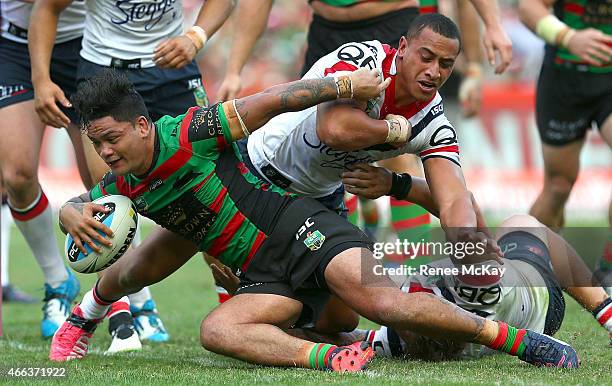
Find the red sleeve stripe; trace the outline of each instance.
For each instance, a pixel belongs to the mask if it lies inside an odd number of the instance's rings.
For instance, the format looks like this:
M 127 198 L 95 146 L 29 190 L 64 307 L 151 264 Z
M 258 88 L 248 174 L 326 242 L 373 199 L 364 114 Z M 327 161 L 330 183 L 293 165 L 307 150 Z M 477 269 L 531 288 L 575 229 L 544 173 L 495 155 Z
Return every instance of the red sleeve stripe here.
M 38 216 L 48 207 L 49 203 L 48 198 L 42 190 L 40 196 L 34 206 L 28 210 L 22 211 L 17 210 L 11 207 L 10 208 L 12 216 L 15 220 L 23 222 L 26 221 L 31 220 Z
M 221 190 L 215 199 L 211 204 L 209 207 L 213 212 L 218 213 L 219 213 L 220 210 L 222 206 L 224 200 L 227 194 L 227 188 L 223 186 Z
M 457 275 L 457 279 L 466 284 L 477 287 L 491 286 L 499 282 L 503 278 L 501 273 L 498 275 L 476 275 L 478 274 L 472 275 Z
M 437 148 L 429 149 L 420 153 L 419 154 L 420 157 L 424 157 L 430 154 L 435 153 L 450 152 L 459 153 L 459 149 L 458 145 L 449 145 L 451 146 L 446 146 Z
M 325 69 L 324 76 L 327 76 L 328 74 L 337 72 L 342 71 L 354 71 L 358 69 L 358 67 L 352 64 L 341 61 L 340 61 L 336 63 L 331 67 Z
M 253 257 L 257 252 L 262 244 L 266 239 L 267 237 L 263 232 L 259 231 L 251 249 L 241 268 L 241 269 L 244 273 L 247 269 Z
M 221 255 L 227 248 L 229 244 L 233 239 L 238 230 L 242 225 L 245 220 L 244 214 L 243 216 L 238 210 L 230 220 L 222 231 L 219 237 L 215 238 L 215 239 L 210 247 L 207 251 L 208 254 L 214 257 Z
M 179 143 L 182 146 L 187 146 L 191 149 L 191 144 L 188 139 L 189 127 L 191 123 L 193 116 L 194 112 L 200 107 L 190 107 L 187 113 L 181 122 L 180 130 Z

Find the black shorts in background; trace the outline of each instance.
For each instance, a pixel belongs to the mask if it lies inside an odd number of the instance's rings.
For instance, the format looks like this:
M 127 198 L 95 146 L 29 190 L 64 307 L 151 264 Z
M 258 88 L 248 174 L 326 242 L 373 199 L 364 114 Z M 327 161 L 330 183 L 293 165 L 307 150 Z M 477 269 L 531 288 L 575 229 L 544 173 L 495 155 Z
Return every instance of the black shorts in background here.
M 237 272 L 241 282 L 236 294 L 249 293 L 275 294 L 298 300 L 304 305 L 301 317 L 296 326 L 307 328 L 313 326 L 329 298 L 329 292 L 324 275 L 326 267 L 335 256 L 349 248 L 372 248 L 371 242 L 361 230 L 331 211 L 312 198 L 300 198 L 294 200 L 283 213 L 271 234 L 263 243 L 244 272 Z
M 407 31 L 410 24 L 419 14 L 419 9 L 415 7 L 409 7 L 372 18 L 353 22 L 340 23 L 327 20 L 317 15 L 314 15 L 308 31 L 307 42 L 307 50 L 304 65 L 302 69 L 302 76 L 308 71 L 317 60 L 335 50 L 345 43 L 378 40 L 382 43 L 397 48 L 400 39 Z
M 561 326 L 565 313 L 565 302 L 560 283 L 559 283 L 553 270 L 551 259 L 548 248 L 541 240 L 531 233 L 523 231 L 514 231 L 504 235 L 498 240 L 498 244 L 503 250 L 508 249 L 504 256 L 505 259 L 523 261 L 536 268 L 544 280 L 549 294 L 549 301 L 544 328 L 544 333 L 551 336 L 555 334 Z M 504 248 L 509 244 L 516 244 L 516 248 Z
M 612 73 L 599 74 L 559 68 L 549 63 L 544 63 L 541 70 L 537 84 L 536 107 L 536 119 L 541 140 L 546 144 L 556 146 L 561 146 L 584 138 L 587 130 L 591 127 L 594 121 L 600 129 L 612 112 Z
M 156 121 L 164 115 L 168 115 L 174 117 L 185 113 L 191 106 L 208 106 L 208 100 L 202 82 L 197 63 L 193 61 L 181 69 L 163 69 L 155 66 L 151 67 L 132 69 L 114 68 L 118 71 L 125 73 L 138 92 L 143 98 L 152 120 Z M 77 79 L 79 83 L 94 76 L 97 72 L 106 67 L 93 63 L 81 58 L 79 64 Z
M 0 37 L 0 108 L 34 99 L 34 92 L 31 80 L 31 66 L 27 44 L 16 42 Z M 66 42 L 55 44 L 52 53 L 50 67 L 51 80 L 56 83 L 68 98 L 76 92 L 76 76 L 81 46 L 81 37 Z M 63 112 L 67 115 L 72 122 L 78 122 L 75 110 L 58 105 Z

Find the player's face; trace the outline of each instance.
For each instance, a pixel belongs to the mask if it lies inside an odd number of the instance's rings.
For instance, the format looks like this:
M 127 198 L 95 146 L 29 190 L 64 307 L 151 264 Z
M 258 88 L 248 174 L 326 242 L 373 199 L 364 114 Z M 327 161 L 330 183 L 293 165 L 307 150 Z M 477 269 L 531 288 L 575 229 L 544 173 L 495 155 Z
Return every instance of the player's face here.
M 106 116 L 92 121 L 87 133 L 93 144 L 96 151 L 107 164 L 115 175 L 124 175 L 128 173 L 132 173 L 136 175 L 141 175 L 147 172 L 150 166 L 149 164 L 151 157 L 148 157 L 147 139 L 150 132 L 146 118 L 141 116 L 134 125 L 132 122 L 119 122 L 109 116 Z
M 413 98 L 418 101 L 423 102 L 430 100 L 449 77 L 452 71 L 459 52 L 459 40 L 445 37 L 428 28 L 424 28 L 418 36 L 409 41 L 405 37 L 401 38 L 398 50 L 398 70 L 396 78 L 396 97 L 406 92 L 409 100 Z

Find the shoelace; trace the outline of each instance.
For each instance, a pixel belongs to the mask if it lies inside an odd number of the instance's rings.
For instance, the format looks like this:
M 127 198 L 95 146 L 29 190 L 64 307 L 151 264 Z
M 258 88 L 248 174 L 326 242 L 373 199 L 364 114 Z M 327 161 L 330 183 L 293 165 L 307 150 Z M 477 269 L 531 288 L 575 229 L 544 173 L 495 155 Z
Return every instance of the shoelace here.
M 70 303 L 66 295 L 61 293 L 48 293 L 48 291 L 43 299 L 43 304 L 42 308 L 41 308 L 43 312 L 45 317 L 49 316 L 50 301 L 56 299 L 60 300 L 60 311 L 66 314 L 69 307 Z

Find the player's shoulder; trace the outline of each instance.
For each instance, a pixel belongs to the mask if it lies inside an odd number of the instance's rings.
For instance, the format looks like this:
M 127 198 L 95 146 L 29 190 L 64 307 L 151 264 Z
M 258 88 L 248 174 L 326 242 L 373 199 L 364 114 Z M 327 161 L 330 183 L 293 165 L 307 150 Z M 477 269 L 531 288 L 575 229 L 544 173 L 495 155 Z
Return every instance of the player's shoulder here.
M 382 64 L 387 55 L 386 51 L 389 47 L 376 40 L 370 40 L 372 41 L 353 42 L 346 43 L 340 46 L 335 50 L 318 60 L 308 72 L 304 78 L 320 77 L 335 73 L 342 71 L 354 71 L 362 67 L 371 69 L 378 68 L 382 68 Z
M 437 93 L 430 101 L 420 106 L 416 112 L 408 118 L 412 126 L 412 131 L 411 138 L 414 138 L 418 136 L 435 137 L 444 134 L 444 138 L 454 138 L 456 142 L 456 133 L 451 123 L 444 114 L 444 105 L 441 96 Z

